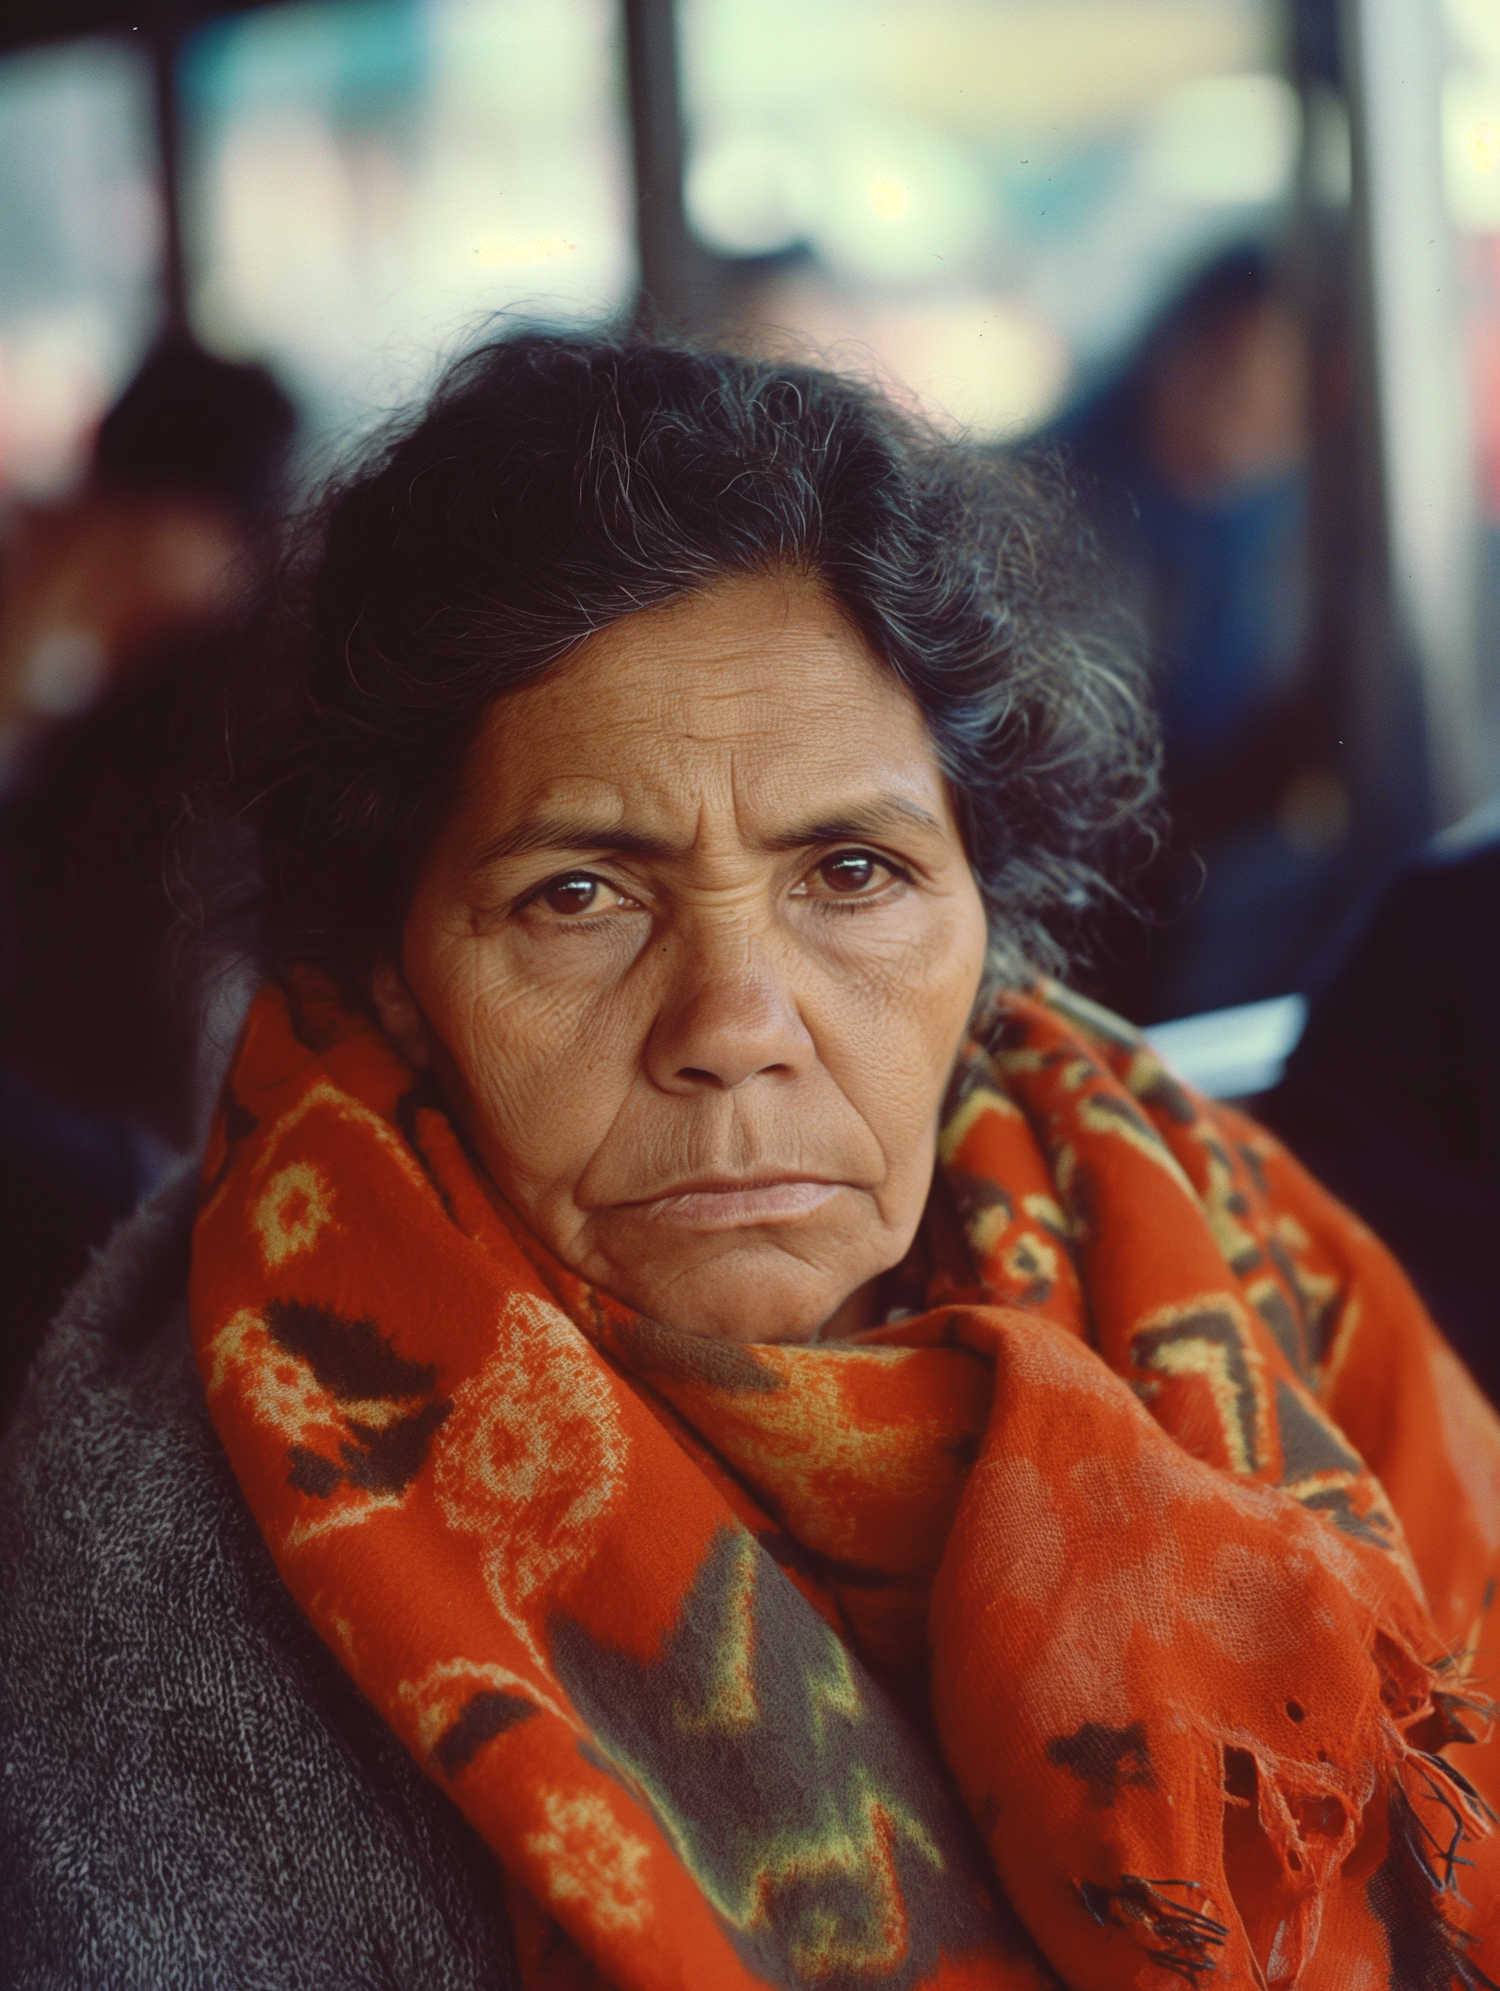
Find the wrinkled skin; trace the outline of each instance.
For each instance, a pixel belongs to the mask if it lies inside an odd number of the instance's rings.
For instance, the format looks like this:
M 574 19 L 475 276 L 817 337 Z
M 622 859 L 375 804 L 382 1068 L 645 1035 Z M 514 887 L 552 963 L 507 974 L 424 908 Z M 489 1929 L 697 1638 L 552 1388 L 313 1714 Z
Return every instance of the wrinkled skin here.
M 372 990 L 383 1026 L 411 1061 L 432 1073 L 503 1196 L 568 1267 L 645 1313 L 692 1332 L 750 1342 L 849 1332 L 873 1318 L 876 1280 L 906 1255 L 930 1192 L 940 1100 L 982 977 L 985 916 L 944 778 L 919 708 L 812 580 L 778 576 L 727 579 L 670 607 L 633 614 L 589 639 L 543 679 L 495 703 L 472 744 L 455 808 L 432 848 L 410 905 L 399 961 L 380 966 Z

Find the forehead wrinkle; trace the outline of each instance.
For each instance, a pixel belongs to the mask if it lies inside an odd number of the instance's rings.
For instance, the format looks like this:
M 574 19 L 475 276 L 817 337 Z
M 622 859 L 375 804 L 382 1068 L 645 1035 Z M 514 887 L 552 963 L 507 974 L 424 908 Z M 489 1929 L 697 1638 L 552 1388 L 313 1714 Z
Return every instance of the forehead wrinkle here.
M 698 632 L 677 615 L 667 641 L 636 643 L 650 625 L 627 620 L 606 633 L 586 673 L 582 653 L 556 678 L 517 695 L 522 735 L 494 772 L 521 805 L 521 820 L 482 841 L 484 860 L 538 847 L 659 851 L 708 848 L 784 849 L 827 839 L 813 834 L 821 826 L 871 838 L 899 827 L 944 832 L 948 798 L 911 700 L 835 612 L 795 657 L 781 656 L 779 637 L 800 606 L 783 591 L 771 617 L 770 641 L 754 626 Z M 921 768 L 912 767 L 907 732 L 922 735 Z

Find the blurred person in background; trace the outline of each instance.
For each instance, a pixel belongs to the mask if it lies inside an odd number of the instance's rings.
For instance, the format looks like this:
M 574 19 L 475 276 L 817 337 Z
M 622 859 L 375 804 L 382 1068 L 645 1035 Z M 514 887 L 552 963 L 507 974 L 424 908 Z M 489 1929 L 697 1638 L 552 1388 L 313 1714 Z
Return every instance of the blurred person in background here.
M 167 847 L 182 798 L 205 650 L 254 562 L 259 536 L 277 496 L 295 421 L 290 403 L 262 367 L 222 362 L 181 334 L 163 337 L 100 425 L 84 486 L 65 502 L 19 510 L 0 548 L 0 1223 L 7 1280 L 0 1301 L 0 1419 L 39 1332 L 87 1252 L 130 1207 L 170 1153 L 191 1145 L 198 1132 L 199 989 L 175 964 Z
M 1242 245 L 1217 259 L 1166 309 L 1123 372 L 1088 397 L 1049 432 L 1070 458 L 1122 592 L 1144 624 L 1154 662 L 1165 749 L 1165 791 L 1177 833 L 1149 886 L 1158 922 L 1148 948 L 1121 932 L 1103 993 L 1134 1019 L 1145 1023 L 1295 989 L 1318 915 L 1323 855 L 1342 830 L 1342 796 L 1321 772 L 1321 715 L 1302 671 L 1306 635 L 1309 359 L 1305 335 L 1265 251 Z
M 1492 804 L 1442 836 L 1399 875 L 1357 931 L 1313 999 L 1307 1027 L 1277 1088 L 1256 1110 L 1397 1254 L 1435 1316 L 1492 1399 L 1500 1403 L 1500 1057 L 1495 1027 L 1500 998 L 1500 805 Z

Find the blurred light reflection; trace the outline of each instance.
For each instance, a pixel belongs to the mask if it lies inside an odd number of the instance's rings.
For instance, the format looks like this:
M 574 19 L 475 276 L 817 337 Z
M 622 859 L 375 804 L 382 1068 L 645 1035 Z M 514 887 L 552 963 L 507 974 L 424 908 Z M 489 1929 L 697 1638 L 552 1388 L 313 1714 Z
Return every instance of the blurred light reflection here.
M 360 420 L 418 391 L 437 363 L 502 310 L 560 322 L 593 319 L 622 305 L 635 279 L 628 174 L 617 83 L 614 11 L 608 0 L 428 0 L 428 4 L 303 5 L 232 18 L 203 31 L 190 48 L 184 91 L 197 148 L 195 232 L 201 274 L 194 305 L 202 335 L 221 352 L 272 357 L 325 425 Z
M 0 272 L 0 496 L 46 497 L 69 484 L 82 464 L 94 423 L 131 370 L 153 324 L 157 307 L 154 289 L 159 221 L 152 171 L 149 74 L 130 49 L 107 41 L 81 41 L 22 53 L 0 63 Z
M 1177 87 L 1164 98 L 1147 126 L 1147 179 L 1169 197 L 1207 205 L 1254 205 L 1281 201 L 1290 193 L 1301 139 L 1301 111 L 1296 93 L 1286 80 L 1267 73 L 1204 77 Z
M 688 216 L 707 246 L 726 257 L 783 256 L 786 269 L 759 273 L 743 289 L 736 314 L 740 334 L 899 378 L 939 418 L 998 436 L 1037 425 L 1122 355 L 1171 290 L 1225 242 L 1276 230 L 1293 187 L 1301 133 L 1298 97 L 1274 67 L 1280 13 L 1268 0 L 893 0 L 875 15 L 854 0 L 682 0 L 683 49 L 690 137 Z

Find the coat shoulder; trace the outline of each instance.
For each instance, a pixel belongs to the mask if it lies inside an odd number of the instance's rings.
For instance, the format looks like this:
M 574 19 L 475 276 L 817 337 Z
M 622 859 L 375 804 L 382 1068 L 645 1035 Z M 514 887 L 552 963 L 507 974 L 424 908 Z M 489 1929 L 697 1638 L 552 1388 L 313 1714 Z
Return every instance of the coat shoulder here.
M 219 1982 L 278 1991 L 328 1991 L 348 1985 L 503 1991 L 516 1977 L 498 1867 L 448 1798 L 422 1774 L 301 1618 L 257 1533 L 210 1424 L 188 1336 L 185 1297 L 195 1186 L 186 1176 L 173 1181 L 120 1230 L 71 1295 L 42 1348 L 0 1451 L 0 1758 L 0 1981 L 21 1991 L 122 1982 L 170 1990 Z

